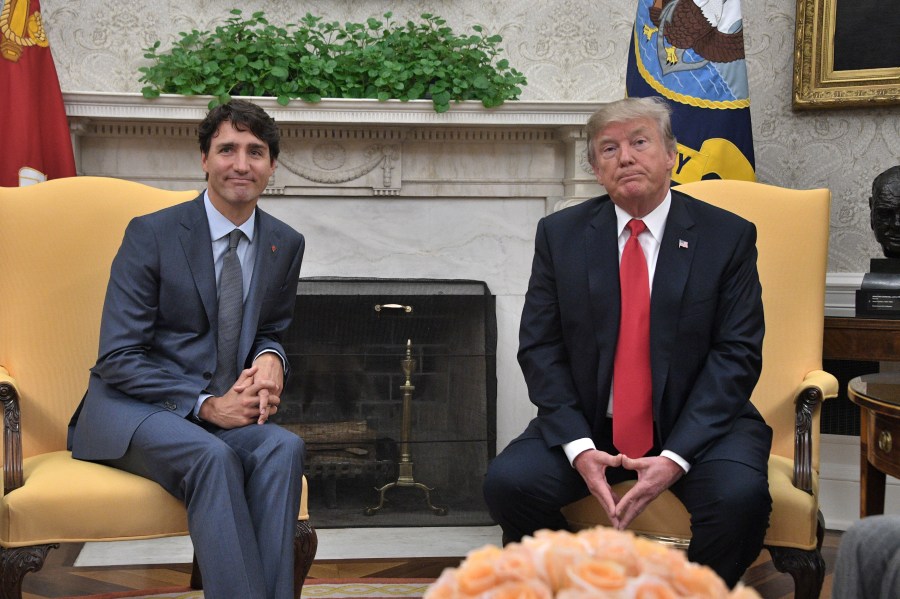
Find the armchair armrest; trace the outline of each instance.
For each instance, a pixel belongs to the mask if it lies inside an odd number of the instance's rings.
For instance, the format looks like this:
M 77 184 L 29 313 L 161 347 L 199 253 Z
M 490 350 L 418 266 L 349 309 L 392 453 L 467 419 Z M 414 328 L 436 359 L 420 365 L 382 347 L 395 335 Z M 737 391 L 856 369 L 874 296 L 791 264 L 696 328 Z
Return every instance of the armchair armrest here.
M 793 483 L 795 487 L 811 494 L 812 488 L 813 433 L 812 428 L 813 414 L 823 401 L 837 396 L 839 387 L 836 377 L 822 370 L 815 370 L 807 374 L 796 392 L 795 413 L 794 459 Z
M 3 473 L 3 493 L 7 494 L 23 485 L 23 460 L 20 421 L 19 395 L 15 381 L 6 368 L 0 365 L 0 399 L 3 405 L 3 436 L 4 450 Z

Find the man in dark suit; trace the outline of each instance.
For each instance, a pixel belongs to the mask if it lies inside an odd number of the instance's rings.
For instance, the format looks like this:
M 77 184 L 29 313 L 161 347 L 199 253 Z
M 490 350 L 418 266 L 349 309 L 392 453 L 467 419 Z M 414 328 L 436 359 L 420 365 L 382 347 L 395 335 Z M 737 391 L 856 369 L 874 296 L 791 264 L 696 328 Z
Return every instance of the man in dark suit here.
M 71 426 L 70 443 L 75 458 L 105 463 L 154 480 L 186 504 L 190 531 L 203 579 L 206 598 L 293 598 L 293 534 L 300 507 L 304 450 L 301 438 L 265 420 L 277 411 L 288 364 L 280 339 L 291 321 L 304 245 L 303 235 L 255 207 L 275 168 L 280 136 L 273 120 L 259 106 L 236 100 L 213 109 L 199 127 L 201 158 L 209 188 L 196 199 L 131 221 L 113 263 L 102 316 L 99 357 L 91 371 L 88 389 Z M 225 285 L 222 273 L 228 260 L 235 306 L 243 302 L 241 312 L 220 318 L 218 289 Z M 218 359 L 223 346 L 236 344 L 217 341 L 220 321 L 230 321 L 237 340 L 234 361 Z M 241 269 L 234 271 L 234 253 Z
M 559 509 L 592 493 L 618 529 L 623 529 L 661 492 L 670 488 L 686 506 L 693 520 L 689 559 L 711 566 L 732 587 L 760 552 L 771 506 L 766 473 L 772 432 L 748 400 L 760 374 L 764 321 L 756 262 L 755 227 L 747 220 L 670 189 L 670 174 L 677 154 L 666 104 L 650 97 L 612 102 L 596 112 L 587 123 L 588 157 L 596 177 L 609 193 L 543 218 L 537 228 L 535 256 L 521 321 L 518 358 L 538 417 L 489 465 L 484 494 L 491 513 L 502 527 L 506 543 L 543 528 L 564 529 L 567 524 Z M 624 277 L 627 244 L 636 225 L 635 253 L 643 271 L 645 301 L 643 341 L 635 343 L 619 331 L 633 330 L 629 313 L 640 301 L 620 298 L 620 258 Z M 646 407 L 646 441 L 631 449 L 641 434 L 622 425 L 642 400 Z M 613 493 L 610 485 L 635 477 L 638 483 L 621 498 Z M 622 346 L 630 343 L 633 351 L 626 359 Z M 630 370 L 643 363 L 643 375 Z

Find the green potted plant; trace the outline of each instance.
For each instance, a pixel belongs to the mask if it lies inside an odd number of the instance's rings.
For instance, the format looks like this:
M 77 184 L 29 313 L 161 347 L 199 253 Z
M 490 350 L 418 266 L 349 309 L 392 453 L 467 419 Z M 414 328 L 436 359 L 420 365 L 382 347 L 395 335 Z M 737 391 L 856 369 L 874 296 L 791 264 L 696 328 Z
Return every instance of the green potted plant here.
M 423 13 L 419 22 L 396 23 L 388 11 L 383 21 L 370 17 L 366 22 L 338 24 L 307 13 L 298 23 L 281 27 L 269 23 L 262 11 L 244 19 L 240 9 L 234 9 L 225 23 L 211 31 L 182 32 L 170 50 L 160 53 L 161 41 L 146 49 L 145 57 L 153 63 L 140 69 L 143 95 L 151 99 L 163 93 L 213 96 L 209 107 L 228 101 L 232 95 L 273 96 L 283 106 L 296 99 L 315 103 L 326 97 L 412 100 L 430 98 L 437 112 L 446 112 L 453 101 L 480 100 L 486 108 L 517 99 L 527 79 L 500 56 L 500 35 L 488 35 L 481 26 L 474 26 L 472 35 L 456 35 L 441 17 Z

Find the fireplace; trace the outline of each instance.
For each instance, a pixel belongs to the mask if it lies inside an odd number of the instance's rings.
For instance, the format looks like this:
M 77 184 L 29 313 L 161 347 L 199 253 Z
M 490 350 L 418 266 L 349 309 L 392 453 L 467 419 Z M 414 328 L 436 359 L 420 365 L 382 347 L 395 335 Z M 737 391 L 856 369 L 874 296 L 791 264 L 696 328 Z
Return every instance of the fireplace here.
M 325 278 L 305 278 L 300 281 L 292 326 L 283 342 L 293 369 L 275 421 L 302 436 L 307 444 L 306 474 L 310 483 L 310 507 L 319 526 L 478 525 L 492 524 L 482 500 L 481 484 L 487 464 L 496 452 L 496 330 L 495 299 L 484 282 L 461 280 Z

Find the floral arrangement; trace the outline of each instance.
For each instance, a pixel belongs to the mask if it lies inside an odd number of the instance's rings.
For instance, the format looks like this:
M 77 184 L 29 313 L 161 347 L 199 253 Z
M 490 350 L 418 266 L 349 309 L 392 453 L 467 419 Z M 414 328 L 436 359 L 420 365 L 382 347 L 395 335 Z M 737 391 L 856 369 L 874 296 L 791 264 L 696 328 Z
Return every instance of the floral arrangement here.
M 759 595 L 751 588 L 740 585 L 731 591 L 711 568 L 689 562 L 683 552 L 626 532 L 598 526 L 576 533 L 542 530 L 518 543 L 511 543 L 503 549 L 489 545 L 470 552 L 458 568 L 447 568 L 427 590 L 423 599 L 582 599 L 593 598 L 640 599 L 674 599 L 688 597 L 695 599 L 759 599 Z

